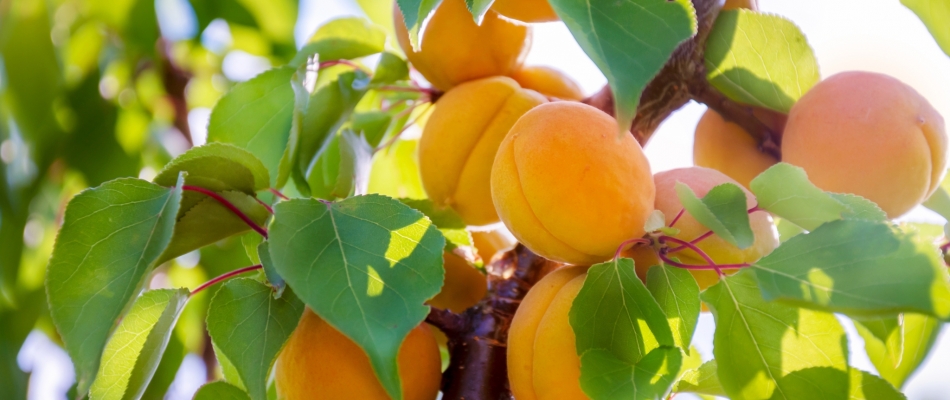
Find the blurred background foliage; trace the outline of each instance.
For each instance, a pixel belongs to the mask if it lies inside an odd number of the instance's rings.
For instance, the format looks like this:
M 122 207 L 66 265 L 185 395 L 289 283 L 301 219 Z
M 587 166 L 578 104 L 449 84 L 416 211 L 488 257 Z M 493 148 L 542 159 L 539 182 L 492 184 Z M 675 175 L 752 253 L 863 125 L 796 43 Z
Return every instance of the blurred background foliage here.
M 209 110 L 230 87 L 265 70 L 291 61 L 313 32 L 300 32 L 300 12 L 308 6 L 295 0 L 0 0 L 0 229 L 0 399 L 26 398 L 29 375 L 18 366 L 18 354 L 30 332 L 42 332 L 54 343 L 62 345 L 48 315 L 44 285 L 45 271 L 67 200 L 80 191 L 118 177 L 135 176 L 149 180 L 167 162 L 191 147 L 206 142 Z M 166 263 L 152 278 L 151 287 L 194 287 L 211 277 L 252 263 L 244 247 L 257 245 L 255 237 L 229 239 Z M 207 290 L 189 302 L 145 398 L 163 399 L 187 353 L 197 355 L 207 362 L 209 379 L 218 373 L 204 327 L 205 308 L 213 292 Z M 370 190 L 410 197 L 423 197 L 415 166 L 415 141 L 399 141 L 391 150 L 377 153 Z M 392 31 L 392 8 L 390 0 L 357 0 L 368 17 L 388 33 Z M 318 12 L 310 1 L 310 12 Z

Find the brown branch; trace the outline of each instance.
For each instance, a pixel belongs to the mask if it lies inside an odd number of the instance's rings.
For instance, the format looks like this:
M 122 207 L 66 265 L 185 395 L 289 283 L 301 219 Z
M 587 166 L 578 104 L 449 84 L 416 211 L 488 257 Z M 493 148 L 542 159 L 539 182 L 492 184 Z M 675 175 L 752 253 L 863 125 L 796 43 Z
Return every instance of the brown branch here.
M 690 86 L 690 94 L 694 100 L 704 104 L 721 115 L 725 119 L 738 125 L 757 140 L 761 151 L 771 155 L 777 159 L 781 159 L 781 141 L 785 123 L 787 119 L 786 115 L 769 109 L 741 104 L 730 99 L 710 85 L 706 78 L 695 79 Z
M 174 113 L 174 119 L 173 124 L 176 128 L 184 137 L 190 145 L 194 145 L 188 122 L 188 108 L 185 93 L 186 88 L 191 76 L 190 72 L 180 67 L 172 60 L 171 49 L 171 43 L 160 37 L 156 44 L 158 57 L 161 64 L 161 70 L 164 86 L 167 96 L 173 107 Z

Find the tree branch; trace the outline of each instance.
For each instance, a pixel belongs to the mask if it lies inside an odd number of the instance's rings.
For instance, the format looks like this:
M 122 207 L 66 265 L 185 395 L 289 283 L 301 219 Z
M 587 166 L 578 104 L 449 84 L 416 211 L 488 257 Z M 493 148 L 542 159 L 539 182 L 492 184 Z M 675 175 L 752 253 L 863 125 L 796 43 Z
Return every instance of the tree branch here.
M 156 44 L 158 57 L 161 64 L 161 71 L 165 90 L 174 110 L 174 119 L 173 123 L 176 128 L 184 137 L 188 141 L 189 146 L 193 145 L 193 140 L 188 122 L 188 108 L 185 93 L 186 87 L 192 75 L 173 62 L 171 52 L 171 43 L 161 37 Z

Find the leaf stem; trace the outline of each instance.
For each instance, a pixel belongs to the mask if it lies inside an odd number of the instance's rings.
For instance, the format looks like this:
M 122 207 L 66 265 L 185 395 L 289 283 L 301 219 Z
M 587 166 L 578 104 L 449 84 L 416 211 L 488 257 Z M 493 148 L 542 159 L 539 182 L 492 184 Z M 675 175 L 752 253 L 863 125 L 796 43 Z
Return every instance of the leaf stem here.
M 214 199 L 227 208 L 246 223 L 246 224 L 265 238 L 269 237 L 268 236 L 267 230 L 260 226 L 233 204 L 229 201 L 215 192 L 207 189 L 195 186 L 185 185 L 181 188 L 186 191 L 192 191 L 204 194 Z
M 625 241 L 619 245 L 617 249 L 613 258 L 615 259 L 619 258 L 624 248 L 631 244 L 642 244 L 651 245 L 652 241 L 648 239 L 642 238 L 636 238 Z
M 402 134 L 418 121 L 425 112 L 425 110 L 416 117 L 416 118 L 409 122 L 398 132 L 391 137 L 386 142 L 374 149 L 374 153 L 393 145 L 401 136 Z M 431 103 L 428 101 L 414 105 L 406 111 L 410 112 L 419 106 L 425 104 L 429 104 L 431 108 Z M 394 120 L 399 118 L 401 118 L 397 116 Z
M 714 232 L 710 230 L 698 237 L 688 242 L 694 245 L 711 236 Z M 755 206 L 747 211 L 748 215 L 758 211 L 765 211 L 756 206 Z M 678 246 L 680 247 L 673 248 L 669 250 L 669 253 L 673 253 L 684 249 L 687 246 Z
M 205 289 L 215 284 L 228 279 L 234 276 L 247 272 L 261 269 L 263 268 L 261 264 L 250 266 L 242 268 L 223 274 L 208 281 L 191 291 L 190 296 L 194 296 Z
M 673 219 L 668 226 L 672 228 L 684 214 L 685 212 L 685 208 L 682 208 Z
M 273 188 L 269 188 L 269 190 L 270 192 L 284 200 L 289 200 L 289 198 L 281 192 L 278 190 Z
M 318 64 L 318 71 L 332 66 L 339 65 L 344 65 L 349 66 L 355 69 L 362 71 L 368 75 L 371 75 L 371 71 L 368 70 L 364 67 L 354 62 L 348 60 L 339 60 L 334 60 L 322 62 Z
M 260 199 L 255 197 L 255 200 L 261 205 L 266 208 L 271 215 L 275 214 L 274 213 L 273 208 L 268 204 Z

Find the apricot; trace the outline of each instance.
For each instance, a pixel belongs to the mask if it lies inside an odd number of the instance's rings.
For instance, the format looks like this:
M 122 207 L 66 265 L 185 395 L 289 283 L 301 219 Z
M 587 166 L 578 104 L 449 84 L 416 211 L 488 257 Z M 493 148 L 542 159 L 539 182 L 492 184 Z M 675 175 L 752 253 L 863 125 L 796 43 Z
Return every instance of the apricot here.
M 276 363 L 275 381 L 279 397 L 289 400 L 312 399 L 373 399 L 386 400 L 390 398 L 374 373 L 368 357 L 357 344 L 320 318 L 308 308 L 304 313 L 296 329 L 281 352 Z M 441 359 L 436 339 L 429 327 L 423 324 L 411 331 L 400 348 L 397 361 L 401 378 L 403 399 L 410 400 L 432 400 L 437 397 L 441 379 Z
M 456 210 L 466 224 L 479 226 L 498 222 L 499 218 L 492 202 L 490 186 L 491 168 L 499 145 L 515 122 L 527 111 L 547 101 L 544 97 L 534 91 L 522 89 L 513 79 L 505 77 L 493 77 L 465 83 L 449 91 L 439 100 L 424 129 L 419 145 L 419 165 L 423 186 L 430 199 L 439 207 L 450 207 Z
M 513 395 L 517 400 L 572 399 L 587 399 L 580 386 L 580 360 L 576 352 L 575 337 L 569 322 L 569 312 L 574 299 L 582 287 L 586 276 L 587 267 L 574 266 L 557 269 L 546 276 L 531 288 L 519 306 L 509 328 L 507 347 L 508 376 Z
M 757 0 L 726 0 L 725 4 L 723 5 L 722 10 L 743 9 L 748 9 L 754 11 L 758 10 L 757 4 Z
M 491 9 L 506 17 L 528 23 L 551 22 L 559 21 L 560 19 L 547 0 L 496 0 L 492 6 Z
M 947 137 L 943 117 L 914 89 L 892 77 L 877 73 L 854 71 L 836 74 L 817 84 L 792 107 L 784 133 L 782 145 L 783 161 L 802 167 L 812 182 L 823 190 L 860 195 L 878 204 L 892 218 L 902 215 L 929 197 L 939 185 L 947 167 Z
M 473 306 L 483 298 L 487 291 L 487 280 L 485 275 L 458 255 L 446 251 L 443 256 L 444 261 L 445 275 L 442 291 L 427 302 L 432 306 L 460 313 Z M 473 241 L 478 254 L 486 263 L 500 250 L 513 246 L 513 241 L 498 231 L 488 231 L 486 232 L 472 232 Z
M 713 187 L 726 183 L 739 184 L 734 180 L 716 170 L 700 167 L 691 167 L 662 172 L 655 175 L 656 195 L 655 208 L 663 212 L 668 226 L 683 207 L 675 190 L 676 183 L 681 182 L 691 188 L 700 197 L 704 197 Z M 730 264 L 751 263 L 766 255 L 779 245 L 778 236 L 770 215 L 765 212 L 755 212 L 749 215 L 751 225 L 755 238 L 753 245 L 743 250 L 731 244 L 717 235 L 713 235 L 699 242 L 696 246 L 718 264 Z M 688 212 L 684 212 L 673 227 L 681 231 L 673 237 L 686 241 L 692 241 L 710 230 L 692 217 Z M 650 267 L 659 263 L 655 254 L 651 249 L 638 245 L 629 254 L 635 260 L 637 275 L 645 281 L 647 272 Z M 707 265 L 706 260 L 693 250 L 685 249 L 669 254 L 685 264 L 698 265 Z M 715 271 L 690 270 L 702 290 L 718 282 L 718 276 Z M 754 196 L 745 188 L 747 208 L 751 208 L 756 205 Z M 726 273 L 737 272 L 733 269 L 726 269 Z M 676 247 L 675 243 L 669 246 Z
M 620 244 L 628 239 L 643 236 L 644 223 L 653 209 L 655 190 L 649 164 L 640 146 L 630 134 L 619 134 L 616 120 L 594 107 L 574 102 L 554 102 L 541 105 L 524 114 L 513 127 L 499 148 L 491 174 L 492 199 L 501 219 L 516 238 L 538 255 L 555 261 L 583 265 L 593 264 L 611 258 Z
M 527 66 L 517 71 L 511 75 L 522 87 L 534 90 L 546 96 L 565 100 L 580 101 L 585 97 L 579 85 L 563 72 L 554 68 L 543 66 Z
M 759 150 L 757 141 L 739 126 L 722 118 L 718 113 L 710 109 L 702 117 L 697 125 L 694 139 L 693 158 L 695 165 L 714 169 L 723 173 L 748 188 L 751 180 L 779 161 L 776 158 Z
M 463 0 L 444 0 L 435 10 L 420 36 L 419 52 L 412 49 L 402 13 L 395 7 L 394 14 L 397 39 L 411 64 L 436 88 L 445 91 L 463 82 L 493 76 L 508 75 L 520 68 L 530 47 L 531 31 L 529 26 L 501 18 L 497 12 L 490 10 L 485 14 L 481 25 L 477 25 Z

